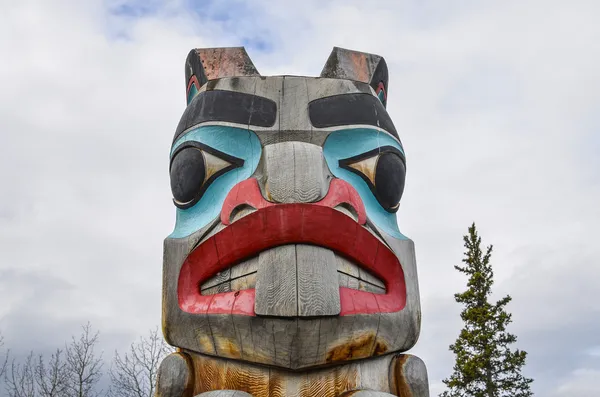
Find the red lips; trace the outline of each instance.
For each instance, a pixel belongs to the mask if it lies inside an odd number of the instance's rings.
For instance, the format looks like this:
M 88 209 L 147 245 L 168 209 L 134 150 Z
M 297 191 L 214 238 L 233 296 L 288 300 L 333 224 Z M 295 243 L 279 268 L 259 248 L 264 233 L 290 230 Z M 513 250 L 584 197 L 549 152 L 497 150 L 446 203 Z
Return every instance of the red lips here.
M 397 312 L 404 308 L 406 301 L 406 286 L 401 265 L 395 254 L 362 225 L 366 220 L 364 207 L 357 192 L 347 183 L 338 179 L 332 180 L 327 196 L 317 203 L 305 204 L 276 204 L 268 202 L 262 197 L 256 180 L 252 178 L 242 182 L 232 189 L 225 201 L 221 215 L 222 223 L 228 225 L 231 212 L 239 205 L 247 204 L 258 210 L 245 216 L 209 238 L 194 249 L 188 256 L 182 266 L 178 282 L 178 302 L 182 311 L 195 314 L 227 314 L 254 315 L 255 290 L 251 289 L 205 296 L 200 294 L 199 285 L 220 271 L 228 268 L 267 249 L 286 244 L 312 244 L 330 249 L 350 259 L 383 280 L 386 286 L 386 295 L 340 287 L 341 315 L 384 312 Z M 358 215 L 358 222 L 332 208 L 343 203 L 353 206 Z

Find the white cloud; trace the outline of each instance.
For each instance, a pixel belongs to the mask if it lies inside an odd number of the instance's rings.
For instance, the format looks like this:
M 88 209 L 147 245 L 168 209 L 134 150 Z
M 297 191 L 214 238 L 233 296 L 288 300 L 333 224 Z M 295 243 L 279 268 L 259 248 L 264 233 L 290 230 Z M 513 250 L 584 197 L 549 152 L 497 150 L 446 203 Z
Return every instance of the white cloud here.
M 550 394 L 551 396 L 562 397 L 588 397 L 598 395 L 600 394 L 600 386 L 598 383 L 598 379 L 600 379 L 600 371 L 596 369 L 586 369 L 584 368 L 575 370 L 570 374 L 571 378 L 567 381 L 559 386 L 554 392 Z

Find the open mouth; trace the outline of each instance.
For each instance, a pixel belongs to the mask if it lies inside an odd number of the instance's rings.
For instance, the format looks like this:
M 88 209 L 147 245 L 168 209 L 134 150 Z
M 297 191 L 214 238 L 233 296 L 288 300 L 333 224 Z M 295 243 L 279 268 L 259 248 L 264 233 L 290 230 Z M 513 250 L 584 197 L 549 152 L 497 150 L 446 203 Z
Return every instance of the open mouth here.
M 255 288 L 259 263 L 259 256 L 255 256 L 218 273 L 213 277 L 207 280 L 200 285 L 200 291 L 201 295 L 214 295 L 220 293 L 241 291 Z M 379 294 L 386 294 L 385 284 L 380 279 L 351 261 L 336 253 L 334 253 L 338 283 L 338 287 L 342 287 Z
M 260 256 L 267 251 L 293 245 L 312 246 L 325 255 L 335 257 L 334 263 L 337 280 L 335 287 L 339 289 L 340 315 L 383 312 L 396 312 L 404 308 L 406 301 L 406 288 L 402 267 L 394 253 L 370 232 L 350 217 L 332 208 L 310 204 L 280 204 L 257 210 L 237 220 L 204 241 L 190 253 L 182 266 L 178 282 L 178 299 L 180 308 L 185 312 L 197 314 L 226 314 L 256 315 L 255 310 L 257 275 L 259 271 Z

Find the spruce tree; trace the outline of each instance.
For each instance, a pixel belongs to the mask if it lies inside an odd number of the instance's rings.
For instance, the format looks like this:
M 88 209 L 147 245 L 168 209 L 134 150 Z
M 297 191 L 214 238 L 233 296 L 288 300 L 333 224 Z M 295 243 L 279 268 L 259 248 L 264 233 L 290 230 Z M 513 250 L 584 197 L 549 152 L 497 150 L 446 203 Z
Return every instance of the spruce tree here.
M 521 368 L 525 363 L 527 352 L 519 350 L 511 350 L 509 346 L 517 340 L 516 336 L 506 331 L 506 327 L 511 321 L 511 314 L 506 312 L 505 307 L 512 299 L 508 295 L 494 303 L 489 302 L 493 280 L 493 271 L 490 262 L 492 246 L 488 246 L 484 255 L 481 249 L 481 240 L 473 223 L 464 237 L 465 255 L 463 260 L 464 266 L 455 265 L 455 269 L 469 276 L 466 292 L 455 294 L 455 300 L 465 306 L 460 315 L 465 325 L 454 344 L 450 345 L 450 350 L 457 356 L 452 375 L 443 381 L 449 390 L 439 396 L 444 397 L 528 397 L 533 395 L 530 389 L 531 379 L 521 376 Z

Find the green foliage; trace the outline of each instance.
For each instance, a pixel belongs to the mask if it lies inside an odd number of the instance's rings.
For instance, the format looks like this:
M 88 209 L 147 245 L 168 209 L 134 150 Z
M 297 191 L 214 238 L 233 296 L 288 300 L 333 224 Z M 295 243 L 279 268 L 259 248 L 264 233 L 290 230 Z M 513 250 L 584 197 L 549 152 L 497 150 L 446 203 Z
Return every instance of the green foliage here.
M 507 332 L 506 327 L 511 321 L 511 315 L 504 310 L 511 299 L 509 295 L 493 303 L 489 302 L 493 280 L 493 271 L 490 262 L 492 246 L 488 247 L 484 254 L 481 248 L 481 240 L 473 223 L 464 237 L 465 255 L 463 260 L 464 266 L 454 266 L 458 271 L 469 276 L 466 291 L 455 294 L 455 300 L 464 306 L 461 316 L 465 326 L 454 344 L 450 345 L 450 350 L 457 356 L 452 375 L 443 381 L 448 389 L 440 397 L 525 397 L 534 396 L 529 387 L 533 380 L 521 376 L 521 368 L 525 363 L 527 352 L 519 350 L 512 350 L 508 347 L 516 341 L 516 336 Z

